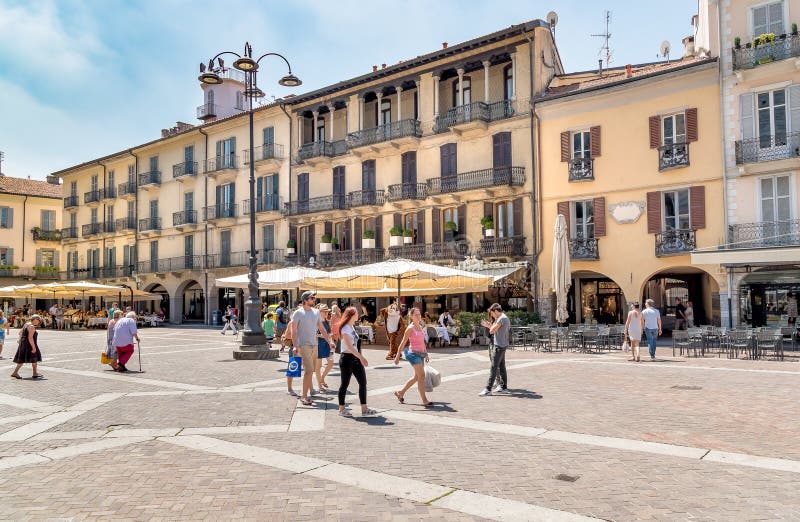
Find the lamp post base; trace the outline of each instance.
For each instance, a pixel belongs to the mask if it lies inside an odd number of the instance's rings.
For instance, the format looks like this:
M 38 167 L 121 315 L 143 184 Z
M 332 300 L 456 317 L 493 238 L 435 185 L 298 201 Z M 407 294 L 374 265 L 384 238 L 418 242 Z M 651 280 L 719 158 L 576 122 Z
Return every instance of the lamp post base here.
M 274 348 L 269 344 L 262 345 L 240 346 L 233 349 L 233 360 L 260 360 L 277 359 L 279 356 L 279 348 Z
M 261 306 L 259 300 L 248 299 L 245 303 L 245 328 L 242 332 L 241 347 L 253 346 L 257 346 L 266 344 L 266 338 L 263 330 L 261 326 L 260 316 L 261 312 Z

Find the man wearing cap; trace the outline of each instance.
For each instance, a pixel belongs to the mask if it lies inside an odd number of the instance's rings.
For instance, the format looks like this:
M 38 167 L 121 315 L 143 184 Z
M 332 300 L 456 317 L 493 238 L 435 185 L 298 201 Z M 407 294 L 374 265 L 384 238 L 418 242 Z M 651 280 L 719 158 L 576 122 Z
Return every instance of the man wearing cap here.
M 303 369 L 303 380 L 301 401 L 305 405 L 312 405 L 309 395 L 312 385 L 312 375 L 316 368 L 318 347 L 317 338 L 318 333 L 333 348 L 333 340 L 331 334 L 327 332 L 319 312 L 315 307 L 315 291 L 305 291 L 301 296 L 301 307 L 296 310 L 292 316 L 292 321 L 294 325 L 294 354 L 302 357 Z
M 393 300 L 389 306 L 380 310 L 380 316 L 385 327 L 389 343 L 389 351 L 385 358 L 388 360 L 393 360 L 397 354 L 399 342 L 405 332 L 406 326 L 402 317 L 402 313 L 396 300 Z

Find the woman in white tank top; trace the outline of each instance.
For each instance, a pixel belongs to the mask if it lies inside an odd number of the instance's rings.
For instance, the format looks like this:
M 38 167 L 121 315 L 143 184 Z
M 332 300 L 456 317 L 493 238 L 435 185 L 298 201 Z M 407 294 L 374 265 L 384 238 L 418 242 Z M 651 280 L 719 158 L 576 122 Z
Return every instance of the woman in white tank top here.
M 643 318 L 638 303 L 635 303 L 630 311 L 629 311 L 625 325 L 625 332 L 631 344 L 631 353 L 632 355 L 629 361 L 633 361 L 640 362 L 639 348 L 643 330 Z

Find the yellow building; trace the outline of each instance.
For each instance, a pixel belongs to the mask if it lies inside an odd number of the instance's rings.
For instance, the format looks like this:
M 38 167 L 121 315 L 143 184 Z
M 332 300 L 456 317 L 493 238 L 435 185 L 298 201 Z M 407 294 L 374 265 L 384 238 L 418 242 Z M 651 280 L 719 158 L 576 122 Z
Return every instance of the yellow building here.
M 573 281 L 569 302 L 570 322 L 624 323 L 629 304 L 653 298 L 663 314 L 674 314 L 674 297 L 693 301 L 696 324 L 720 324 L 719 295 L 727 283 L 716 265 L 692 265 L 690 251 L 717 244 L 724 235 L 722 185 L 720 106 L 716 58 L 693 57 L 691 47 L 683 60 L 561 75 L 553 79 L 544 95 L 535 101 L 540 186 L 542 250 L 538 260 L 543 292 L 550 288 L 554 224 L 559 213 L 568 220 Z
M 692 257 L 695 263 L 718 263 L 726 273 L 731 287 L 730 299 L 723 293 L 723 325 L 784 326 L 788 324 L 787 303 L 789 294 L 800 295 L 800 212 L 798 205 L 800 158 L 800 72 L 796 66 L 800 57 L 800 37 L 797 33 L 797 25 L 800 21 L 800 0 L 735 0 L 719 2 L 700 1 L 699 28 L 695 44 L 721 57 L 722 112 L 724 135 L 725 219 L 728 233 L 721 236 L 717 246 L 697 252 Z
M 58 184 L 58 178 L 49 177 L 47 182 L 0 175 L 0 286 L 18 285 L 43 282 L 58 279 L 61 247 L 61 188 Z M 4 301 L 13 302 L 10 298 Z

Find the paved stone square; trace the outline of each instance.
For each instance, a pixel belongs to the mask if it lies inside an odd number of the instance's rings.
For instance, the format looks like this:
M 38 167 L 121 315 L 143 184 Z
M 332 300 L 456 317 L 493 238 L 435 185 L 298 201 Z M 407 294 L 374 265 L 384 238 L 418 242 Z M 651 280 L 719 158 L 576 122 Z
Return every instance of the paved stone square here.
M 412 388 L 401 406 L 392 395 L 412 373 L 404 361 L 398 368 L 384 360 L 384 348 L 367 346 L 370 405 L 380 414 L 362 419 L 353 403 L 354 418 L 337 416 L 335 393 L 319 395 L 314 407 L 304 407 L 286 393 L 284 353 L 279 361 L 233 361 L 234 338 L 207 328 L 142 329 L 142 373 L 117 374 L 98 364 L 105 331 L 61 332 L 41 331 L 43 381 L 9 379 L 11 361 L 0 360 L 0 520 L 164 519 L 327 520 L 800 520 L 800 364 L 794 356 L 784 362 L 672 357 L 671 349 L 660 347 L 657 362 L 629 363 L 625 354 L 541 353 L 517 350 L 508 352 L 509 396 L 477 397 L 486 380 L 488 361 L 485 350 L 433 349 L 431 364 L 443 373 L 443 384 L 429 396 L 437 406 L 426 410 Z M 3 355 L 12 357 L 17 335 L 13 331 Z M 339 386 L 336 368 L 327 379 L 332 388 Z M 354 382 L 347 402 L 358 401 Z M 127 366 L 138 369 L 136 354 Z

